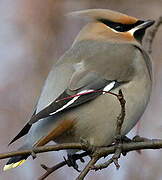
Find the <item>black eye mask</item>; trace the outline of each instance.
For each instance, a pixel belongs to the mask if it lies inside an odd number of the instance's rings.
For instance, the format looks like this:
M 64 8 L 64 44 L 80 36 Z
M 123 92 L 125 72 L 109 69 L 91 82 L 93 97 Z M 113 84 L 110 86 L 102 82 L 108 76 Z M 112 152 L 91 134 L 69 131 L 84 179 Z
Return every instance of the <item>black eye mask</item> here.
M 100 22 L 104 23 L 104 24 L 118 32 L 126 32 L 143 23 L 144 23 L 144 21 L 138 20 L 136 23 L 132 24 L 127 24 L 117 23 L 110 21 L 109 21 L 105 19 L 99 19 Z M 135 30 L 134 37 L 137 41 L 142 42 L 143 37 L 145 33 L 145 29 L 140 29 L 136 31 Z
M 138 25 L 142 24 L 143 22 L 144 24 L 144 21 L 138 20 L 136 23 L 132 24 L 127 24 L 117 23 L 110 21 L 109 21 L 105 19 L 99 19 L 99 21 L 103 23 L 113 29 L 119 32 L 125 32 L 130 30 Z

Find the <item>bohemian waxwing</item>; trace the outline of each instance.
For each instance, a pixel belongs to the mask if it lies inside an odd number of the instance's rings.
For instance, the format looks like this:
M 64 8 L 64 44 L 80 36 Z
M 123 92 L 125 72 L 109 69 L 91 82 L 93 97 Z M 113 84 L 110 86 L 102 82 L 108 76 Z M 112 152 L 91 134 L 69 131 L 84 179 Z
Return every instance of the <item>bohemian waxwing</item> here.
M 103 93 L 102 90 L 117 93 L 121 89 L 124 95 L 126 102 L 126 116 L 122 128 L 122 135 L 127 134 L 135 125 L 140 118 L 146 108 L 150 97 L 152 85 L 152 67 L 150 57 L 144 49 L 141 44 L 146 28 L 150 27 L 155 22 L 151 20 L 144 21 L 114 11 L 101 9 L 90 9 L 71 13 L 72 16 L 84 16 L 93 20 L 84 27 L 76 38 L 72 46 L 54 65 L 49 74 L 33 114 L 31 118 L 24 127 L 10 143 L 10 144 L 26 134 L 25 140 L 19 150 L 28 149 L 34 147 L 43 146 L 53 139 L 56 143 L 75 142 L 80 142 L 80 138 L 87 140 L 91 145 L 98 146 L 104 146 L 109 145 L 113 142 L 116 128 L 116 120 L 121 110 L 119 102 L 114 96 L 107 93 Z M 27 159 L 28 155 L 22 155 L 11 158 L 4 167 L 4 171 L 18 166 Z M 99 91 L 98 93 L 92 93 L 92 91 Z M 68 151 L 69 154 L 74 152 Z

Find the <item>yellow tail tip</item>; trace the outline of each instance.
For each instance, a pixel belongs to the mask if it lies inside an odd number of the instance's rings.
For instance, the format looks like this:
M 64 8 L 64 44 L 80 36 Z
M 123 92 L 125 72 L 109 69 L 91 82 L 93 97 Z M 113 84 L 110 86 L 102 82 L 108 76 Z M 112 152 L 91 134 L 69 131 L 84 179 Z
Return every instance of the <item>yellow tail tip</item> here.
M 15 163 L 8 164 L 4 166 L 3 171 L 6 171 L 10 169 L 15 168 L 21 165 L 25 160 L 25 159 L 22 160 Z

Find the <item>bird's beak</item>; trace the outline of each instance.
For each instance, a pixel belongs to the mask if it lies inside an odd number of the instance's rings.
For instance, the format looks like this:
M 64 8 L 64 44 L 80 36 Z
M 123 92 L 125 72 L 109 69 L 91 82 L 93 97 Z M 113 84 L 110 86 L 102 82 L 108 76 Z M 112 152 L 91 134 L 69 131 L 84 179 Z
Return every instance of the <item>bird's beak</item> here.
M 145 21 L 141 24 L 138 26 L 137 25 L 138 29 L 145 29 L 153 25 L 155 22 L 154 20 L 147 20 Z

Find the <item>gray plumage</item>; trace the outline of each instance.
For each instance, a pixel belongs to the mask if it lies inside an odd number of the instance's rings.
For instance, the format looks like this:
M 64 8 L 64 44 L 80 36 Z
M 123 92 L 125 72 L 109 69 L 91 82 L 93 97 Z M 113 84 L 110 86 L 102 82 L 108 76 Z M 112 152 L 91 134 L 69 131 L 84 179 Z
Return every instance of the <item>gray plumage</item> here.
M 115 12 L 107 10 L 89 10 L 87 11 L 82 11 L 76 14 L 90 17 L 96 19 L 83 28 L 75 40 L 71 48 L 55 63 L 50 72 L 44 86 L 40 97 L 36 107 L 36 112 L 28 123 L 31 127 L 27 135 L 21 148 L 31 147 L 35 145 L 44 137 L 54 130 L 59 124 L 65 120 L 75 119 L 76 122 L 72 128 L 58 137 L 53 139 L 56 143 L 71 142 L 79 142 L 81 137 L 88 140 L 90 144 L 97 146 L 109 145 L 113 142 L 115 133 L 116 121 L 121 109 L 120 105 L 116 97 L 109 94 L 103 94 L 101 93 L 93 97 L 89 101 L 85 98 L 80 98 L 81 102 L 76 98 L 75 102 L 78 102 L 73 107 L 66 110 L 62 110 L 51 116 L 49 115 L 61 107 L 61 103 L 59 106 L 56 102 L 57 98 L 65 94 L 71 96 L 86 90 L 91 90 L 102 89 L 113 82 L 117 85 L 110 90 L 116 94 L 121 88 L 126 102 L 126 116 L 122 128 L 122 135 L 127 134 L 134 126 L 140 118 L 144 111 L 150 98 L 152 83 L 152 69 L 150 57 L 140 44 L 130 32 L 118 32 L 98 20 L 101 19 L 108 18 L 106 20 L 114 22 L 121 23 L 135 24 L 138 28 L 137 19 Z M 90 98 L 88 95 L 84 97 Z

